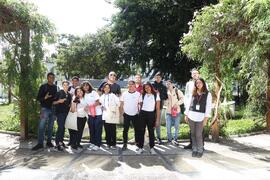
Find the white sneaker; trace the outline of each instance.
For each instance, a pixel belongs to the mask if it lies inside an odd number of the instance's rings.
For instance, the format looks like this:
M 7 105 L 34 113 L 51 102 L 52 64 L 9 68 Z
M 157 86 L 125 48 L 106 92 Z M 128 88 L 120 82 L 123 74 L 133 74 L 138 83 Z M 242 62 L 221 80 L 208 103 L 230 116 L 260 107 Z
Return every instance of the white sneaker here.
M 157 154 L 154 149 L 155 148 L 151 148 L 150 150 L 150 154 Z
M 113 150 L 116 150 L 118 148 L 115 146 L 111 146 L 112 151 Z
M 91 149 L 94 151 L 96 151 L 100 149 L 100 147 L 96 146 L 95 146 Z
M 107 150 L 108 150 L 112 147 L 108 145 L 104 148 Z
M 139 148 L 137 152 L 136 150 L 136 154 L 142 154 L 143 153 L 143 149 L 141 148 Z
M 175 140 L 170 141 L 173 143 L 171 144 L 178 146 L 180 144 Z

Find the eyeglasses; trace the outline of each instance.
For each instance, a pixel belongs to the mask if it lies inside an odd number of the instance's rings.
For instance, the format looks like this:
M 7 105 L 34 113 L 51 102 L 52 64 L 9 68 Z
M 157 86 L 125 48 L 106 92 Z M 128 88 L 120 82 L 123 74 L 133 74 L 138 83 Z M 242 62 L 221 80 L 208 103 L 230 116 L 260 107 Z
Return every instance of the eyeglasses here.
M 109 76 L 115 76 L 116 78 L 116 74 L 109 74 Z

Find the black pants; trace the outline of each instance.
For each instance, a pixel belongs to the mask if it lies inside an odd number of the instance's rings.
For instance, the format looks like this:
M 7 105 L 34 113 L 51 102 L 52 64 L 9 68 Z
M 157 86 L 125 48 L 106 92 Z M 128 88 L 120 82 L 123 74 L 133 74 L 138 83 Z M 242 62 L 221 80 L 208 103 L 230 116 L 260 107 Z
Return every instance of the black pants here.
M 135 140 L 136 145 L 138 141 L 138 136 L 136 132 L 136 123 L 134 122 L 138 121 L 138 115 L 131 116 L 125 113 L 123 114 L 124 120 L 124 122 L 123 127 L 124 125 L 123 134 L 123 143 L 126 144 L 127 144 L 128 138 L 128 133 L 130 125 L 130 122 L 132 122 L 133 128 L 134 126 Z
M 79 130 L 75 131 L 77 130 L 71 130 L 71 129 L 69 130 L 70 134 L 70 144 L 73 146 L 75 146 L 80 144 L 82 138 L 83 132 L 85 125 L 86 121 L 86 117 L 82 118 L 81 117 L 77 117 L 77 129 Z
M 106 136 L 106 144 L 109 146 L 116 146 L 116 124 L 106 123 L 104 123 L 104 125 Z
M 155 119 L 155 112 L 149 112 L 140 110 L 140 116 L 138 121 L 136 122 L 135 123 L 137 127 L 138 127 L 136 131 L 137 131 L 138 137 L 138 146 L 139 148 L 143 148 L 144 144 L 144 140 L 145 130 L 146 126 L 147 126 L 149 137 L 149 142 L 150 148 L 153 148 L 155 145 L 155 141 L 154 143 L 155 137 L 154 133 Z

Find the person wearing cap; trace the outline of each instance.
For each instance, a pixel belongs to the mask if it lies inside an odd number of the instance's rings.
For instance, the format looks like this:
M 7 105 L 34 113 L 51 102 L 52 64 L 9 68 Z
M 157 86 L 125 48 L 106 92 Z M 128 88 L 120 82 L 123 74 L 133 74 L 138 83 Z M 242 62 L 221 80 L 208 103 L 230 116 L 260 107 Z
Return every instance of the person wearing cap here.
M 121 89 L 120 85 L 116 83 L 117 77 L 116 73 L 113 71 L 111 71 L 108 75 L 107 80 L 102 83 L 99 87 L 98 90 L 100 95 L 101 93 L 102 95 L 102 88 L 105 83 L 108 83 L 109 84 L 111 88 L 111 92 L 118 96 L 119 98 L 121 94 Z

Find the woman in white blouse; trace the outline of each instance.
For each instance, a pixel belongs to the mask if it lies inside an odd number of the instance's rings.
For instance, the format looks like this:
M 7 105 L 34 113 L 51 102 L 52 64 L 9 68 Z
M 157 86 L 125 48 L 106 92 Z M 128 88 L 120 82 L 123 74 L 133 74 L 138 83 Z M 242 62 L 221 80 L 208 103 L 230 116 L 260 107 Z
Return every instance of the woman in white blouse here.
M 107 83 L 105 83 L 102 88 L 102 96 L 100 97 L 100 101 L 102 108 L 103 112 L 102 117 L 103 122 L 104 120 L 104 125 L 106 137 L 105 136 L 107 147 L 107 149 L 116 149 L 116 124 L 119 124 L 120 122 L 119 109 L 120 105 L 120 101 L 118 97 L 113 93 L 111 92 L 111 88 L 109 84 Z
M 211 115 L 212 98 L 211 94 L 207 89 L 207 87 L 205 81 L 201 78 L 200 78 L 195 81 L 194 88 L 192 95 L 192 97 L 185 111 L 185 121 L 189 124 L 191 132 L 192 144 L 192 157 L 202 157 L 203 153 L 203 136 L 202 134 L 204 126 L 207 124 L 208 119 Z
M 82 137 L 84 128 L 87 118 L 87 104 L 84 97 L 85 93 L 83 89 L 81 87 L 77 87 L 75 90 L 74 97 L 71 107 L 71 112 L 77 112 L 77 131 L 73 130 L 70 131 L 74 132 L 70 134 L 70 140 L 71 148 L 77 150 L 77 148 L 83 148 L 81 144 L 80 144 Z

